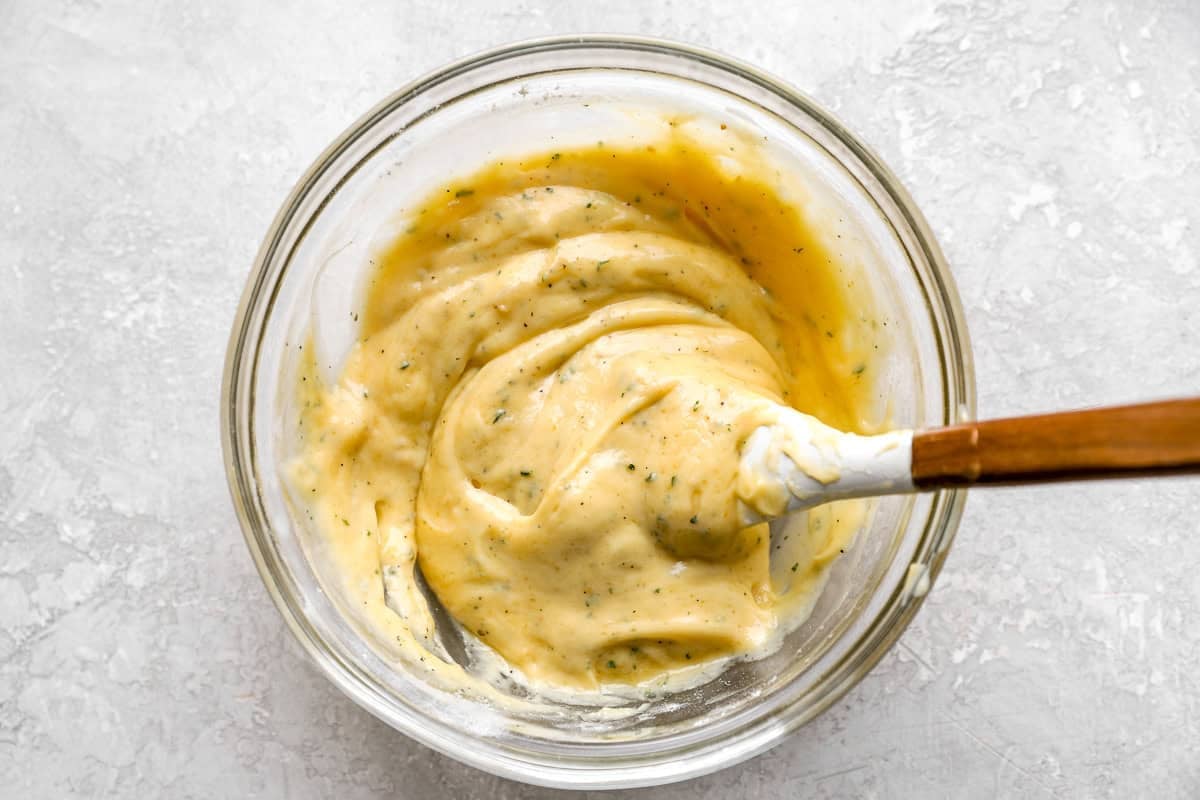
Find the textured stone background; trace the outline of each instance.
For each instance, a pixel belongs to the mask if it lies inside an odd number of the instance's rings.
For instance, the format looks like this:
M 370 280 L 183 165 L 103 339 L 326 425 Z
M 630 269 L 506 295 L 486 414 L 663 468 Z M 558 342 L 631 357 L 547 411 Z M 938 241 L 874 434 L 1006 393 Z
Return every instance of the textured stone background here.
M 217 391 L 228 327 L 259 239 L 291 184 L 331 137 L 388 91 L 451 58 L 523 36 L 590 30 L 650 33 L 716 47 L 782 75 L 833 109 L 895 168 L 925 210 L 955 269 L 976 347 L 981 414 L 991 415 L 1200 392 L 1200 6 L 1188 1 L 1007 3 L 893 0 L 871 3 L 720 2 L 544 4 L 355 2 L 351 4 L 78 2 L 8 0 L 0 5 L 0 781 L 4 797 L 549 797 L 555 794 L 479 774 L 395 734 L 339 695 L 303 658 L 259 584 L 229 506 L 218 443 Z M 937 796 L 1194 797 L 1200 792 L 1199 481 L 1180 480 L 975 493 L 940 584 L 902 642 L 842 704 L 769 754 L 719 774 L 643 796 L 866 797 Z

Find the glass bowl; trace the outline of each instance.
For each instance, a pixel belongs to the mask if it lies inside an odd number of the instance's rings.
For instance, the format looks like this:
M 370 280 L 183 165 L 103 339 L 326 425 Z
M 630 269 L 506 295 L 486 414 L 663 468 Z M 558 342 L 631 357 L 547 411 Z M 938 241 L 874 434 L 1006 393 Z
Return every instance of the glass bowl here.
M 451 65 L 396 92 L 348 128 L 300 179 L 268 231 L 242 298 L 229 343 L 222 392 L 222 439 L 229 485 L 246 541 L 274 603 L 318 667 L 354 701 L 396 729 L 455 759 L 502 776 L 536 784 L 574 788 L 610 788 L 667 783 L 711 772 L 762 752 L 833 704 L 871 669 L 901 634 L 937 575 L 959 522 L 965 497 L 960 490 L 880 500 L 856 543 L 837 563 L 809 619 L 787 637 L 779 651 L 761 660 L 735 663 L 713 681 L 605 721 L 603 715 L 524 713 L 433 683 L 376 647 L 354 621 L 321 560 L 319 540 L 289 497 L 280 466 L 288 456 L 299 345 L 310 328 L 332 365 L 354 335 L 349 313 L 366 264 L 403 208 L 432 187 L 498 156 L 629 135 L 652 109 L 725 118 L 760 137 L 775 162 L 807 190 L 809 212 L 820 214 L 851 265 L 870 287 L 880 316 L 890 324 L 892 344 L 879 385 L 892 424 L 917 428 L 955 423 L 974 415 L 974 380 L 966 328 L 947 265 L 919 211 L 891 172 L 833 117 L 801 93 L 746 65 L 704 50 L 645 38 L 587 36 L 538 40 L 496 49 Z

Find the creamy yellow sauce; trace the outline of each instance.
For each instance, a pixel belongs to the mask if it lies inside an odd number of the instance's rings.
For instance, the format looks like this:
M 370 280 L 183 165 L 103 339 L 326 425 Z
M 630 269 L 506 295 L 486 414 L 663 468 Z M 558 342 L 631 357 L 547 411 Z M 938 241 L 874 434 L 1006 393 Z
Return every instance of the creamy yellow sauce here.
M 864 505 L 848 502 L 810 512 L 796 561 L 772 577 L 767 525 L 743 528 L 738 514 L 738 450 L 772 404 L 787 403 L 842 430 L 873 430 L 872 380 L 879 333 L 848 272 L 776 187 L 777 179 L 745 138 L 729 131 L 720 153 L 677 130 L 664 141 L 637 147 L 592 146 L 503 161 L 440 188 L 410 214 L 395 242 L 376 257 L 358 318 L 361 334 L 334 384 L 324 385 L 313 368 L 303 374 L 299 454 L 291 466 L 291 483 L 321 531 L 348 596 L 381 639 L 398 642 L 410 658 L 445 658 L 433 637 L 434 621 L 414 569 L 456 622 L 532 683 L 580 691 L 645 682 L 727 657 L 761 652 L 812 599 L 830 562 L 862 523 Z

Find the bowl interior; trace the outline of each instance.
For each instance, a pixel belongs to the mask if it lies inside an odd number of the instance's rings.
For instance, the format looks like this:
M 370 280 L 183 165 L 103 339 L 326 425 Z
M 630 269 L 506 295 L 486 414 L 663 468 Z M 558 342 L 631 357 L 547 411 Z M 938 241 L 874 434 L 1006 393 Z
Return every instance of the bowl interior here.
M 608 41 L 543 43 L 487 55 L 449 69 L 399 93 L 363 119 L 326 153 L 289 199 L 263 249 L 231 342 L 226 408 L 231 480 L 249 543 L 276 601 L 319 664 L 357 701 L 396 727 L 458 758 L 519 779 L 567 785 L 623 785 L 674 779 L 719 767 L 762 749 L 836 699 L 877 660 L 917 606 L 953 533 L 962 499 L 951 494 L 881 499 L 855 544 L 836 565 L 810 617 L 768 658 L 734 664 L 716 679 L 680 694 L 646 699 L 624 714 L 502 705 L 429 681 L 365 631 L 339 593 L 337 576 L 326 574 L 320 535 L 288 493 L 280 468 L 292 452 L 299 348 L 312 331 L 318 365 L 332 379 L 356 334 L 352 317 L 373 253 L 393 236 L 405 213 L 432 188 L 495 159 L 561 146 L 653 141 L 672 119 L 731 124 L 755 138 L 783 177 L 785 193 L 827 232 L 828 243 L 872 296 L 875 312 L 891 336 L 879 383 L 877 418 L 903 428 L 946 424 L 972 405 L 970 369 L 952 288 L 918 214 L 883 169 L 822 111 L 769 80 L 709 55 L 650 43 Z

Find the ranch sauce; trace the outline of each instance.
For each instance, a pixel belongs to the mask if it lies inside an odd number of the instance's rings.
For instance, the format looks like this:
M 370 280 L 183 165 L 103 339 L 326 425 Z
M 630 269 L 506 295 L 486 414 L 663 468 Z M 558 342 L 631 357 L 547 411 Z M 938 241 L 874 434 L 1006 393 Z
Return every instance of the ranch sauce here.
M 349 597 L 378 636 L 443 672 L 453 670 L 433 637 L 433 618 L 414 569 L 461 628 L 528 684 L 585 692 L 657 681 L 727 657 L 762 654 L 812 601 L 829 564 L 862 524 L 865 505 L 850 501 L 809 511 L 797 562 L 772 577 L 767 525 L 742 526 L 736 476 L 741 447 L 773 403 L 789 404 L 838 428 L 869 432 L 878 330 L 838 261 L 774 187 L 774 178 L 747 139 L 730 131 L 719 156 L 680 129 L 656 144 L 620 149 L 602 144 L 500 162 L 440 188 L 410 215 L 395 242 L 378 256 L 359 314 L 360 336 L 335 383 L 323 384 L 314 368 L 304 373 L 299 453 L 289 469 L 292 487 L 319 528 Z

